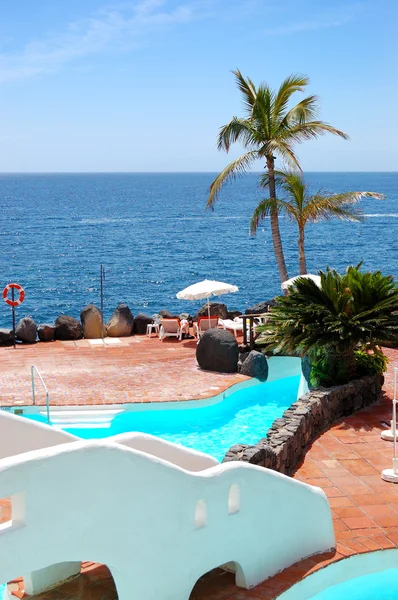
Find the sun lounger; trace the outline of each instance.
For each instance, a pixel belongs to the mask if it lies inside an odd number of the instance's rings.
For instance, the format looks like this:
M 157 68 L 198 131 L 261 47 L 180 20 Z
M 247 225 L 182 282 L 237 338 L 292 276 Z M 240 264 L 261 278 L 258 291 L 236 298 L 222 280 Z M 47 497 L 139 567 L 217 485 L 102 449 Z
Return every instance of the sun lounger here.
M 169 318 L 165 319 L 161 319 L 160 323 L 159 336 L 160 342 L 166 337 L 175 337 L 181 340 L 182 338 L 182 330 L 181 323 L 179 318 Z
M 199 317 L 198 322 L 194 324 L 194 333 L 199 340 L 203 333 L 209 329 L 216 328 L 218 327 L 219 317 L 210 316 L 210 319 L 207 315 L 206 317 L 202 316 L 204 317 Z
M 225 329 L 223 330 L 228 330 L 233 332 L 235 336 L 235 338 L 237 338 L 237 334 L 243 332 L 243 322 L 242 320 L 238 321 L 239 320 L 223 319 L 225 320 L 220 319 L 219 324 Z

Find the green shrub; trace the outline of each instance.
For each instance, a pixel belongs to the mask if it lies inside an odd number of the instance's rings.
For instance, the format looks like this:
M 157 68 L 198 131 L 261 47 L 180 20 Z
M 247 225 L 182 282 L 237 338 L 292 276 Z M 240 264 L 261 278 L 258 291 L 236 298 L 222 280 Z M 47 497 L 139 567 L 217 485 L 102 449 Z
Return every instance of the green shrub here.
M 327 353 L 326 349 L 322 348 L 318 348 L 309 354 L 311 363 L 310 382 L 311 387 L 329 387 L 347 382 L 348 370 L 347 362 L 341 360 L 337 357 Z
M 343 275 L 331 269 L 319 273 L 321 280 L 320 288 L 312 279 L 298 278 L 286 297 L 279 297 L 267 323 L 267 331 L 263 335 L 267 350 L 283 354 L 297 355 L 303 357 L 309 354 L 313 367 L 313 381 L 319 381 L 318 385 L 331 385 L 347 381 L 358 376 L 359 372 L 382 372 L 385 367 L 385 359 L 376 352 L 374 359 L 355 354 L 358 348 L 372 348 L 387 341 L 396 341 L 398 333 L 398 286 L 392 276 L 385 276 L 380 272 L 361 272 L 360 265 L 350 266 Z
M 356 362 L 355 362 L 357 374 L 360 376 L 381 374 L 386 371 L 389 360 L 383 353 L 381 350 L 375 350 L 371 353 L 366 347 L 355 351 Z

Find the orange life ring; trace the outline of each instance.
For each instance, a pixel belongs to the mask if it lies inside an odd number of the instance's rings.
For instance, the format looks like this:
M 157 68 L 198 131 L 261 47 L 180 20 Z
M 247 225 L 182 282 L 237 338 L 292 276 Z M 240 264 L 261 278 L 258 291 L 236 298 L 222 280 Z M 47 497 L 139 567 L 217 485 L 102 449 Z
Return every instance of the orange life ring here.
M 10 283 L 3 289 L 2 296 L 6 303 L 10 306 L 15 307 L 21 304 L 24 300 L 25 296 L 25 292 L 21 285 L 20 285 L 16 283 Z M 13 301 L 9 299 L 8 298 L 8 293 L 10 289 L 14 289 L 18 291 L 19 293 L 19 297 L 18 299 Z

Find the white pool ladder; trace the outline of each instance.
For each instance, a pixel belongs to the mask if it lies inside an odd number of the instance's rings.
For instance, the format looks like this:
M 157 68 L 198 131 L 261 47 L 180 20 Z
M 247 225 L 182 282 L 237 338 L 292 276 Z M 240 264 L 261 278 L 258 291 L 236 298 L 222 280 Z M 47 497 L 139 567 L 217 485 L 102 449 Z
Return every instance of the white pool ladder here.
M 32 395 L 32 402 L 34 406 L 35 404 L 35 382 L 34 375 L 36 371 L 36 373 L 45 391 L 46 395 L 46 405 L 47 423 L 50 424 L 49 398 L 49 392 L 38 369 L 35 365 L 32 365 L 31 370 Z

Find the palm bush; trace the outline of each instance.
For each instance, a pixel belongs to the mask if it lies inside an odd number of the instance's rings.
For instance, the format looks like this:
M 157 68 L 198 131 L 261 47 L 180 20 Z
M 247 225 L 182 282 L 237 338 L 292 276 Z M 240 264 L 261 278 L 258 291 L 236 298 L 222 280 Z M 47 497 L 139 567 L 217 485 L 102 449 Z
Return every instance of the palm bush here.
M 303 278 L 297 279 L 294 286 L 290 288 L 288 296 L 280 297 L 277 304 L 273 309 L 265 338 L 268 349 L 279 352 L 304 356 L 308 355 L 320 371 L 329 374 L 330 379 L 348 380 L 355 375 L 355 351 L 364 346 L 377 351 L 379 343 L 396 340 L 398 330 L 398 288 L 392 276 L 384 276 L 380 271 L 372 272 L 362 272 L 359 265 L 348 267 L 346 273 L 342 275 L 331 269 L 319 273 L 321 280 L 320 288 L 311 279 Z

